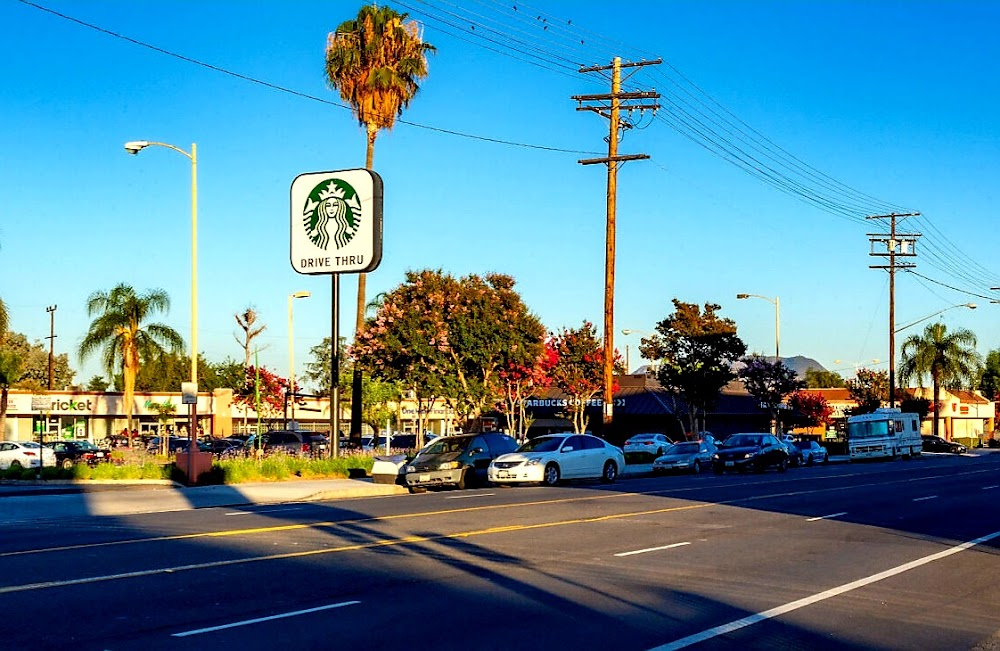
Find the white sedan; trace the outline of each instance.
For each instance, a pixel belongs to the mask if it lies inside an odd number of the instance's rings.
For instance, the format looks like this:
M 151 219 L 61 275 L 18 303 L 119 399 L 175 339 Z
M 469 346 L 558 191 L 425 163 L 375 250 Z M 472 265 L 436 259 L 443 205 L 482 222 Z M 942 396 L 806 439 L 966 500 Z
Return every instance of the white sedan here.
M 623 448 L 624 453 L 628 454 L 635 453 L 643 453 L 657 457 L 663 455 L 667 449 L 673 445 L 673 441 L 668 437 L 661 433 L 643 433 L 630 436 L 625 442 Z
M 12 467 L 36 468 L 41 465 L 53 468 L 56 464 L 56 457 L 54 451 L 49 448 L 43 448 L 38 443 L 31 441 L 1 441 L 0 446 L 0 469 L 7 469 Z
M 518 448 L 515 452 L 502 455 L 493 460 L 488 469 L 487 477 L 492 484 L 505 484 L 531 482 L 553 486 L 565 479 L 598 478 L 607 483 L 614 482 L 625 466 L 624 454 L 620 449 L 595 436 L 579 434 L 555 434 L 531 439 Z

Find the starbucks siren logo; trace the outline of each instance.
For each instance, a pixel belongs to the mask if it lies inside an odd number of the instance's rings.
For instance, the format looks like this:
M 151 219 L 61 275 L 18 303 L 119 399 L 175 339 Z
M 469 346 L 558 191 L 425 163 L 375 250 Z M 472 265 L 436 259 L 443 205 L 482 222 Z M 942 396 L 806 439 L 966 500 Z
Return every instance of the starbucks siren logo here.
M 317 246 L 325 250 L 329 247 L 331 238 L 337 249 L 344 247 L 353 239 L 357 232 L 361 221 L 361 203 L 356 191 L 351 185 L 340 179 L 328 179 L 316 185 L 308 195 L 305 204 L 302 215 L 303 225 L 310 240 Z

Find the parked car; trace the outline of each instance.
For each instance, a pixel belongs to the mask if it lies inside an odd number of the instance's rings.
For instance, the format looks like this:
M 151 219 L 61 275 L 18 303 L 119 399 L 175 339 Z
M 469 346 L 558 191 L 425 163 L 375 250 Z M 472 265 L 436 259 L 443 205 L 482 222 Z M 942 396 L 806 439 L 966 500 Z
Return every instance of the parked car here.
M 808 441 L 798 441 L 794 443 L 795 447 L 800 451 L 803 456 L 806 465 L 812 465 L 815 463 L 827 463 L 829 459 L 828 450 L 813 439 Z
M 804 452 L 796 445 L 796 442 L 793 438 L 789 436 L 786 436 L 779 439 L 780 442 L 785 449 L 788 456 L 788 464 L 797 467 L 806 464 Z
M 673 446 L 673 441 L 665 435 L 660 433 L 643 433 L 630 436 L 625 442 L 622 449 L 624 454 L 643 453 L 657 457 L 663 455 L 668 447 Z
M 680 471 L 700 473 L 702 469 L 711 467 L 713 455 L 717 448 L 713 442 L 703 441 L 687 441 L 674 444 L 666 450 L 664 454 L 654 460 L 652 470 L 654 474 L 673 471 Z
M 245 443 L 242 440 L 229 438 L 213 438 L 199 443 L 199 447 L 205 451 L 210 452 L 215 456 L 228 458 L 243 455 Z
M 328 447 L 328 439 L 323 434 L 302 430 L 275 430 L 250 436 L 245 443 L 245 448 L 249 453 L 260 449 L 264 454 L 281 453 L 297 456 L 311 456 L 325 453 Z
M 167 441 L 168 450 L 167 454 L 173 454 L 186 451 L 189 443 L 189 439 L 185 437 L 174 436 L 170 436 Z M 157 436 L 150 439 L 147 445 L 146 451 L 150 454 L 159 454 L 162 450 L 161 438 Z M 202 448 L 200 442 L 198 447 Z
M 453 486 L 461 489 L 476 484 L 486 484 L 489 463 L 499 456 L 517 449 L 517 443 L 512 437 L 499 433 L 490 432 L 486 433 L 440 437 L 424 447 L 405 468 L 405 482 L 411 492 L 422 492 L 429 487 Z
M 583 434 L 556 434 L 534 438 L 521 445 L 515 452 L 498 457 L 489 466 L 488 477 L 490 482 L 501 485 L 519 482 L 533 482 L 553 486 L 566 479 L 598 478 L 607 483 L 614 482 L 625 466 L 625 458 L 621 449 L 597 437 Z
M 922 435 L 922 451 L 927 452 L 939 452 L 961 454 L 967 452 L 967 447 L 961 444 L 947 440 L 939 436 L 931 435 Z
M 774 435 L 757 433 L 740 433 L 732 435 L 726 439 L 713 456 L 712 470 L 717 474 L 721 474 L 728 470 L 737 470 L 741 471 L 752 470 L 763 473 L 768 467 L 774 467 L 783 473 L 788 467 L 788 455 L 783 444 Z
M 53 450 L 41 446 L 37 443 L 32 441 L 1 441 L 0 446 L 0 469 L 19 468 L 55 467 L 56 463 L 56 457 Z
M 78 463 L 84 463 L 90 465 L 94 465 L 100 462 L 110 462 L 110 450 L 100 448 L 88 440 L 71 440 L 45 443 L 45 447 L 53 450 L 56 457 L 56 464 L 67 469 Z

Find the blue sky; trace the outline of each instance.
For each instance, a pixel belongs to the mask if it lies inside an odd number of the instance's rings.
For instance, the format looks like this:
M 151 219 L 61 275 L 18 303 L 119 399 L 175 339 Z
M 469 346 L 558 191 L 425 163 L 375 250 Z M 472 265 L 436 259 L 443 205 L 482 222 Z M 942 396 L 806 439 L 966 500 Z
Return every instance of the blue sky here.
M 852 375 L 854 365 L 887 360 L 888 277 L 874 269 L 867 234 L 885 229 L 863 217 L 897 208 L 923 216 L 900 222 L 900 231 L 921 233 L 914 272 L 897 275 L 897 326 L 970 300 L 980 307 L 945 311 L 944 323 L 976 332 L 982 353 L 1000 346 L 990 297 L 1000 280 L 992 249 L 1000 144 L 997 114 L 1000 2 L 662 2 L 625 6 L 594 2 L 406 2 L 389 4 L 423 22 L 425 39 L 437 47 L 427 80 L 395 129 L 377 138 L 374 167 L 385 183 L 383 263 L 368 279 L 369 296 L 397 287 L 407 269 L 441 268 L 458 275 L 496 271 L 513 275 L 526 302 L 550 330 L 602 320 L 606 170 L 576 162 L 606 152 L 607 120 L 577 108 L 570 95 L 608 92 L 609 82 L 577 66 L 663 57 L 628 80 L 628 88 L 659 91 L 663 108 L 625 133 L 619 153 L 648 153 L 651 160 L 626 163 L 619 172 L 615 345 L 637 365 L 638 335 L 621 336 L 621 328 L 648 331 L 672 311 L 671 300 L 720 304 L 752 351 L 773 352 L 775 310 L 763 300 L 736 301 L 739 291 L 781 298 L 781 355 L 805 355 Z M 125 282 L 140 290 L 163 288 L 173 301 L 165 320 L 187 338 L 190 330 L 190 162 L 163 147 L 128 156 L 121 144 L 142 138 L 199 149 L 199 350 L 211 361 L 242 358 L 234 315 L 251 305 L 266 324 L 261 363 L 288 374 L 287 295 L 305 289 L 313 296 L 295 302 L 295 358 L 300 372 L 311 348 L 330 332 L 330 278 L 295 274 L 289 263 L 289 185 L 301 173 L 364 166 L 364 134 L 323 77 L 326 34 L 358 12 L 358 2 L 40 2 L 44 7 L 107 31 L 95 29 L 16 0 L 0 2 L 0 111 L 4 190 L 0 210 L 0 294 L 10 309 L 12 329 L 38 341 L 49 334 L 47 306 L 56 304 L 56 352 L 69 352 L 80 383 L 101 371 L 95 359 L 82 365 L 74 353 L 89 324 L 84 305 L 88 294 Z M 724 136 L 781 181 L 832 207 L 826 210 L 764 182 L 708 150 Z M 352 333 L 356 278 L 342 277 L 341 333 Z M 295 92 L 286 92 L 186 61 L 134 41 Z M 700 115 L 707 140 L 677 126 Z M 753 145 L 732 140 L 754 129 Z M 782 147 L 781 163 L 761 157 Z

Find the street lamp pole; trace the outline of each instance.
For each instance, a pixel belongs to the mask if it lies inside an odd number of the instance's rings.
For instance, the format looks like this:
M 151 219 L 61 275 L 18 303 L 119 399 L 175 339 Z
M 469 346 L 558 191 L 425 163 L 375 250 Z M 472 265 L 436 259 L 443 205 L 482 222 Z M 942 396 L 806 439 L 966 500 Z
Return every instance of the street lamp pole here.
M 194 483 L 194 456 L 197 451 L 197 392 L 198 372 L 197 368 L 198 354 L 198 342 L 197 243 L 197 152 L 196 143 L 192 143 L 190 152 L 168 143 L 149 141 L 130 141 L 125 143 L 124 148 L 129 154 L 134 155 L 149 146 L 161 146 L 175 151 L 187 157 L 191 162 L 191 355 L 190 378 L 195 394 L 194 402 L 189 407 L 188 481 Z
M 977 305 L 974 303 L 965 303 L 953 305 L 926 316 L 909 323 L 894 330 L 895 333 L 899 333 L 903 330 L 923 322 L 941 314 L 952 309 L 963 307 L 970 309 L 976 309 Z
M 780 297 L 771 298 L 766 296 L 755 294 L 740 293 L 736 295 L 736 299 L 759 298 L 765 300 L 771 303 L 775 306 L 775 360 L 780 362 Z
M 306 298 L 312 295 L 309 291 L 299 291 L 288 295 L 288 316 L 289 350 L 289 385 L 287 394 L 291 403 L 291 423 L 295 423 L 295 376 L 294 353 L 293 320 L 293 299 Z M 286 428 L 290 424 L 286 422 Z

